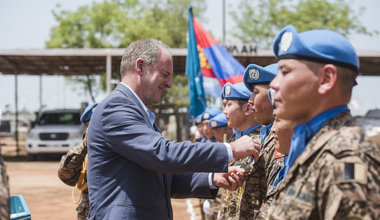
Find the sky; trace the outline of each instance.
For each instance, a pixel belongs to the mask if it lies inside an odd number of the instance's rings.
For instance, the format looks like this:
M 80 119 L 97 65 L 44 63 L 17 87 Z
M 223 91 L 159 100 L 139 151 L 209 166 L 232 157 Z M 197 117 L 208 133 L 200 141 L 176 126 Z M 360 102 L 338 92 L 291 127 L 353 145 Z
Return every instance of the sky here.
M 58 2 L 64 10 L 74 10 L 79 6 L 86 4 L 90 4 L 93 0 L 0 0 L 0 26 L 1 30 L 0 37 L 0 49 L 43 49 L 49 37 L 50 28 L 57 24 L 52 14 L 52 11 Z M 90 97 L 77 85 L 71 84 L 64 80 L 63 76 L 42 76 L 43 105 L 48 109 L 59 108 L 79 108 L 81 102 L 86 102 L 92 103 Z M 369 109 L 380 108 L 380 91 L 377 86 L 380 85 L 380 77 L 369 77 L 359 76 L 358 81 L 359 85 L 354 88 L 353 92 L 352 101 L 349 106 L 354 115 L 364 115 Z M 40 77 L 21 75 L 18 79 L 19 91 L 19 110 L 24 109 L 30 111 L 34 111 L 38 110 L 40 104 L 39 99 L 39 93 Z M 222 0 L 205 0 L 208 7 L 204 16 L 206 21 L 202 25 L 218 40 L 222 39 Z M 377 15 L 380 4 L 380 0 L 351 0 L 353 8 L 365 7 L 365 11 L 360 18 L 362 22 L 370 30 L 376 30 L 380 31 L 380 24 L 378 21 Z M 13 76 L 4 75 L 0 74 L 0 108 L 4 111 L 7 105 L 11 111 L 14 111 L 14 89 L 15 81 Z M 348 37 L 357 51 L 374 51 L 380 53 L 380 36 L 373 36 L 353 35 Z M 230 32 L 234 30 L 234 25 L 228 11 L 232 8 L 237 9 L 238 5 L 236 0 L 226 0 L 227 9 L 226 16 L 226 32 Z M 100 101 L 106 94 L 98 92 L 96 101 Z M 227 35 L 226 42 L 230 44 L 237 43 Z

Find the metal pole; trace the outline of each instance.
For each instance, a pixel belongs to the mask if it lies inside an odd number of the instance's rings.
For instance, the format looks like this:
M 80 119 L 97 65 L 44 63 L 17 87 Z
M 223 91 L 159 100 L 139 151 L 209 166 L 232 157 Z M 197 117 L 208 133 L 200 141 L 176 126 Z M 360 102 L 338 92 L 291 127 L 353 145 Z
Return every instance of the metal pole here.
M 226 42 L 225 41 L 225 0 L 221 1 L 223 2 L 222 6 L 223 4 L 222 11 L 223 9 L 222 16 L 222 25 L 223 25 L 222 29 L 223 39 L 222 37 L 223 42 L 222 42 L 224 46 Z
M 42 84 L 42 75 L 41 73 L 39 80 L 39 87 L 40 85 L 39 94 L 39 103 L 40 101 L 39 113 L 43 112 L 42 111 L 43 106 L 41 105 L 43 105 L 42 102 L 42 91 L 43 93 Z
M 19 156 L 19 151 L 20 151 L 19 147 L 19 143 L 18 126 L 18 74 L 16 71 L 15 76 L 15 131 L 16 149 L 16 155 Z
M 112 68 L 111 70 L 112 66 L 112 59 L 111 55 L 107 55 L 106 60 L 106 91 L 107 95 L 110 94 L 111 90 L 111 86 Z

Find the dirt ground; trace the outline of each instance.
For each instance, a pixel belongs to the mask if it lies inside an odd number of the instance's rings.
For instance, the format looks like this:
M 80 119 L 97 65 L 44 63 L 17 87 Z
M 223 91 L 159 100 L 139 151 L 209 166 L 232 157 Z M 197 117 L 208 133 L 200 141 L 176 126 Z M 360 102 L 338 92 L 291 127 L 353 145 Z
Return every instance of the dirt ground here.
M 9 178 L 10 190 L 10 195 L 23 195 L 26 202 L 30 210 L 33 220 L 44 220 L 50 219 L 61 220 L 76 219 L 75 203 L 73 204 L 71 196 L 72 188 L 61 182 L 57 175 L 57 171 L 59 164 L 58 160 L 50 161 L 51 159 L 40 161 L 26 162 L 28 161 L 10 161 L 6 159 L 7 170 Z M 194 199 L 188 200 L 192 203 L 193 213 L 186 211 L 189 209 L 187 200 L 173 199 L 172 202 L 173 205 L 174 219 L 200 219 L 198 199 Z
M 72 187 L 66 185 L 58 178 L 57 173 L 59 165 L 60 155 L 53 155 L 41 157 L 36 161 L 26 161 L 25 141 L 20 141 L 18 154 L 16 149 L 16 145 L 13 139 L 0 137 L 1 153 L 4 157 L 7 168 L 7 172 L 9 177 L 10 195 L 23 195 L 31 214 L 33 220 L 67 220 L 76 219 L 76 206 L 72 201 Z M 174 216 L 174 220 L 181 219 L 201 220 L 199 199 L 172 199 L 173 212 Z M 77 199 L 79 195 L 76 190 L 75 198 Z

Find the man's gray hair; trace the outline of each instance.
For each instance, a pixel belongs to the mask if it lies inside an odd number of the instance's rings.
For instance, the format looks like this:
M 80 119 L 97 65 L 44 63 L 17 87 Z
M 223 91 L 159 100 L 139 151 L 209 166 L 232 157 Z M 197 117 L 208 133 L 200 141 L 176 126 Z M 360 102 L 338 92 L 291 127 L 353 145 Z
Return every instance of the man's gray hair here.
M 165 49 L 168 51 L 169 47 L 161 41 L 154 39 L 146 38 L 148 39 L 139 40 L 132 43 L 127 47 L 123 55 L 121 63 L 120 70 L 121 77 L 123 77 L 124 73 L 127 71 L 133 70 L 135 63 L 137 59 L 142 58 L 147 64 L 149 68 L 154 65 L 156 61 L 160 59 L 161 49 Z

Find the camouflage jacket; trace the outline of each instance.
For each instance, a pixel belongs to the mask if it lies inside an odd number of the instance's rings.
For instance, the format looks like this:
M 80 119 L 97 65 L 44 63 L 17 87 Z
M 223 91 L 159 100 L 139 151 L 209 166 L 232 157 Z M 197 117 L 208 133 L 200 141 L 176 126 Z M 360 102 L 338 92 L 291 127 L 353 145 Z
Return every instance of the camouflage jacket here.
M 274 134 L 270 133 L 263 142 L 261 146 L 261 150 L 259 159 L 257 163 L 250 163 L 251 169 L 249 175 L 245 183 L 245 188 L 243 191 L 240 203 L 240 209 L 238 213 L 238 219 L 250 219 L 254 218 L 257 214 L 267 194 L 267 190 L 272 188 L 273 183 L 276 176 L 283 166 L 283 157 L 275 158 L 275 149 Z
M 243 199 L 246 193 L 250 191 L 250 184 L 252 184 L 247 181 L 257 175 L 256 171 L 257 170 L 253 168 L 257 166 L 253 164 L 258 164 L 263 159 L 259 159 L 258 163 L 255 163 L 252 158 L 246 157 L 248 158 L 233 161 L 231 164 L 233 166 L 240 166 L 244 167 L 247 172 L 249 176 L 244 184 L 238 190 L 234 191 L 226 191 L 225 195 L 221 197 L 225 199 L 223 199 L 222 207 L 221 219 L 239 219 L 239 211 L 241 208 Z M 260 143 L 260 127 L 252 132 L 249 136 Z M 260 158 L 261 158 L 264 151 L 262 147 L 262 151 L 260 154 Z
M 66 155 L 62 156 L 59 167 L 58 174 L 59 178 L 66 184 L 74 187 L 77 183 L 81 172 L 83 167 L 83 163 L 87 152 L 87 147 L 85 141 L 81 141 L 80 143 L 68 151 Z M 82 192 L 82 199 L 76 209 L 77 211 L 77 220 L 83 220 L 87 219 L 88 214 L 89 210 L 89 204 L 88 191 L 87 189 Z M 87 182 L 87 177 L 86 175 L 84 181 Z
M 259 220 L 263 220 L 267 218 L 268 212 L 269 207 L 272 205 L 274 199 L 275 199 L 278 197 L 279 193 L 283 187 L 283 183 L 284 181 L 283 179 L 279 181 L 275 188 L 268 188 L 267 193 L 258 212 L 255 216 L 255 219 Z
M 83 162 L 87 153 L 87 148 L 84 143 L 84 141 L 82 141 L 77 145 L 75 146 L 66 153 L 61 159 L 58 171 L 58 175 L 61 180 L 66 184 L 71 186 L 75 186 L 78 181 L 83 166 Z
M 8 176 L 6 170 L 6 166 L 4 162 L 3 158 L 0 154 L 0 219 L 9 219 L 10 217 L 10 208 L 9 197 L 10 199 L 9 187 Z
M 340 113 L 325 123 L 315 136 L 311 140 L 303 152 L 297 159 L 291 168 L 284 181 L 284 185 L 278 197 L 268 211 L 269 215 L 267 219 L 380 219 L 380 152 L 379 147 L 368 139 L 361 128 L 352 126 L 352 118 L 348 110 Z

